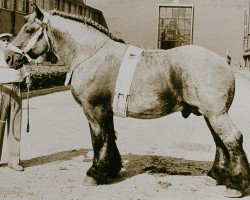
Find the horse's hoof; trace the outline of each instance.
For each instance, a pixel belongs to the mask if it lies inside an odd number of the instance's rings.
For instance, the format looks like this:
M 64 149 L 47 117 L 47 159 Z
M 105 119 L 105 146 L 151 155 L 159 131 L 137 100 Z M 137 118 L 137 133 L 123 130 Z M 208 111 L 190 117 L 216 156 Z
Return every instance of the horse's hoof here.
M 207 185 L 214 186 L 218 185 L 217 181 L 214 179 L 208 176 L 204 179 L 206 180 L 203 182 Z
M 94 186 L 98 185 L 96 180 L 93 178 L 89 176 L 85 176 L 85 178 L 83 180 L 83 185 L 88 186 Z
M 240 191 L 234 189 L 226 188 L 227 189 L 223 191 L 224 196 L 226 197 L 233 198 L 237 198 L 242 197 L 243 193 Z

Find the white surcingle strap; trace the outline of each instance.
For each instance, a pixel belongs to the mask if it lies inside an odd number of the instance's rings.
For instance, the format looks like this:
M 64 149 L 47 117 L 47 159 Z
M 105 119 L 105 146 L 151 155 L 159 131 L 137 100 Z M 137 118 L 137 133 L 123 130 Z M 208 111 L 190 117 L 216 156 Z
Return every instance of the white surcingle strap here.
M 114 100 L 113 101 L 113 112 L 115 116 L 123 117 L 127 117 L 127 113 L 128 99 L 129 96 L 133 78 L 136 67 L 139 61 L 140 61 L 141 55 L 144 50 L 140 48 L 136 47 L 132 45 L 129 45 L 126 51 L 121 64 L 116 83 Z

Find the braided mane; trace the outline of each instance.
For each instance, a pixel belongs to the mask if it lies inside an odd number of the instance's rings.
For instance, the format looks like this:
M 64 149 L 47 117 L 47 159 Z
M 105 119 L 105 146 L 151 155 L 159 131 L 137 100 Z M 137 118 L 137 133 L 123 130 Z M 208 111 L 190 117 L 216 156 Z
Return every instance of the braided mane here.
M 121 43 L 125 43 L 126 42 L 122 39 L 118 38 L 111 33 L 110 34 L 109 30 L 93 20 L 85 17 L 73 14 L 71 14 L 55 10 L 52 10 L 48 12 L 52 15 L 55 15 L 68 19 L 79 22 L 83 23 L 92 27 L 96 29 L 104 34 L 108 36 L 113 40 Z

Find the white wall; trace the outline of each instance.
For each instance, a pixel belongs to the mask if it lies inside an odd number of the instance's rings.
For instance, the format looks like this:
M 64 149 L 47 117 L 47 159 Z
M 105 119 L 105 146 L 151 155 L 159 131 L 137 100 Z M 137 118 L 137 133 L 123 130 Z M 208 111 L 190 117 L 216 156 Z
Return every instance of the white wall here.
M 232 58 L 232 63 L 236 64 L 240 62 L 243 63 L 242 52 L 243 54 L 243 32 L 244 10 L 248 10 L 248 0 L 179 0 L 179 4 L 189 4 L 194 5 L 194 22 L 193 43 L 203 46 L 218 53 L 224 57 L 226 54 L 227 47 Z M 86 4 L 102 11 L 109 27 L 111 32 L 118 37 L 122 38 L 135 45 L 146 48 L 157 48 L 158 20 L 158 8 L 159 4 L 172 4 L 174 0 L 101 0 L 88 0 Z

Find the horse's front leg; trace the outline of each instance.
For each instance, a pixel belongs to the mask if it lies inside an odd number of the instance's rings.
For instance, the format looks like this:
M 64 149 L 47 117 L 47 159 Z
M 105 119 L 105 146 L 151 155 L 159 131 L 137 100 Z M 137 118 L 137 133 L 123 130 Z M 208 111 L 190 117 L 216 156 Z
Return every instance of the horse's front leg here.
M 121 157 L 119 152 L 115 141 L 116 139 L 113 120 L 113 114 L 111 108 L 109 109 L 105 106 L 97 106 L 95 107 L 88 105 L 88 107 L 84 110 L 89 123 L 90 130 L 94 154 L 93 163 L 91 167 L 87 172 L 87 176 L 85 180 L 85 184 L 102 184 L 107 183 L 110 178 L 115 178 L 120 170 L 122 166 L 121 161 Z

